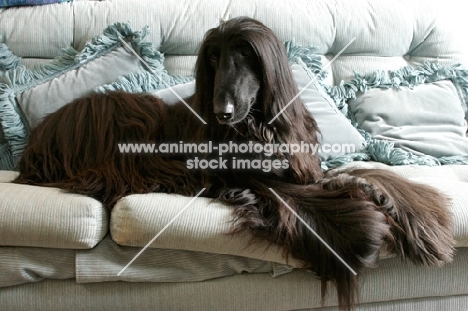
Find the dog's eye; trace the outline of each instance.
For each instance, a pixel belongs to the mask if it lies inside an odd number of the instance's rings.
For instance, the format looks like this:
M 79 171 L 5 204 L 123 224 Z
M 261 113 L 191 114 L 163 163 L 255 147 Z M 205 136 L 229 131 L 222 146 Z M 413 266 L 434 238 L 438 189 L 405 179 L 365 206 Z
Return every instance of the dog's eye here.
M 219 57 L 219 49 L 215 46 L 208 46 L 205 52 L 206 53 L 207 61 L 208 61 L 212 64 L 216 63 L 218 61 Z
M 252 51 L 250 47 L 248 46 L 243 46 L 239 48 L 239 51 L 241 55 L 245 57 L 250 55 Z
M 209 56 L 209 60 L 213 62 L 215 62 L 219 59 L 218 58 L 216 54 L 210 54 Z
M 214 52 L 208 52 L 208 60 L 212 63 L 214 63 L 218 61 L 218 54 Z

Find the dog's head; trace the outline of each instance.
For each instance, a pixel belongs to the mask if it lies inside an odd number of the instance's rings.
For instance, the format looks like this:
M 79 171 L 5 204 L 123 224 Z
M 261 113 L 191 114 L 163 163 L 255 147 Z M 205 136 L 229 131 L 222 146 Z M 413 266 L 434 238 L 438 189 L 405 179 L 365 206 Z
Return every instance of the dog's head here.
M 211 29 L 207 33 L 200 49 L 196 67 L 196 79 L 198 100 L 203 107 L 199 107 L 204 114 L 211 117 L 215 116 L 220 124 L 233 125 L 245 119 L 250 112 L 254 109 L 265 114 L 272 114 L 273 100 L 284 98 L 278 95 L 288 88 L 283 85 L 285 80 L 294 84 L 283 45 L 269 28 L 254 19 L 243 17 L 238 17 L 222 23 L 219 27 Z M 290 100 L 296 94 L 292 93 L 286 101 Z

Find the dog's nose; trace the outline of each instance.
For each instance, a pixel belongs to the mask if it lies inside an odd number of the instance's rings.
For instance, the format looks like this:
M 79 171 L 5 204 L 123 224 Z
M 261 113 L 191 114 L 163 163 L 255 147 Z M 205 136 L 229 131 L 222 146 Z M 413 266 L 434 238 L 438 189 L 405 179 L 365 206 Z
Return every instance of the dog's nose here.
M 220 113 L 216 114 L 216 117 L 220 120 L 227 120 L 231 118 L 232 117 L 232 113 Z
M 214 110 L 215 114 L 219 121 L 220 120 L 228 120 L 232 118 L 234 111 L 234 106 L 232 102 L 230 101 L 228 101 L 225 105 L 219 106 L 221 105 L 215 105 Z

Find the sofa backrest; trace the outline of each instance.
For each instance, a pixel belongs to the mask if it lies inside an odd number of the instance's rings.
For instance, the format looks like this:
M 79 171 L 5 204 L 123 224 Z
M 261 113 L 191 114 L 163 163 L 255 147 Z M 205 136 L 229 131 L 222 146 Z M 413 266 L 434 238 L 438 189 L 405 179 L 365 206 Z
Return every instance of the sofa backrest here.
M 0 36 L 15 54 L 22 57 L 26 65 L 45 61 L 59 55 L 62 48 L 71 44 L 75 49 L 81 49 L 86 41 L 98 34 L 108 25 L 115 22 L 130 22 L 134 29 L 140 29 L 149 24 L 151 32 L 147 39 L 166 55 L 165 67 L 172 74 L 192 75 L 198 47 L 206 31 L 218 25 L 219 21 L 238 16 L 248 16 L 258 19 L 274 30 L 282 41 L 294 40 L 296 44 L 304 46 L 309 45 L 315 46 L 323 57 L 324 65 L 354 38 L 353 42 L 329 67 L 328 83 L 335 84 L 353 77 L 353 71 L 365 73 L 380 69 L 384 70 L 398 69 L 406 65 L 418 65 L 425 61 L 439 60 L 442 64 L 458 62 L 468 63 L 468 48 L 466 43 L 464 27 L 460 25 L 464 9 L 449 1 L 431 1 L 319 0 L 298 0 L 294 1 L 272 0 L 202 0 L 198 1 L 184 0 L 131 0 L 75 1 L 69 3 L 6 9 L 0 9 Z

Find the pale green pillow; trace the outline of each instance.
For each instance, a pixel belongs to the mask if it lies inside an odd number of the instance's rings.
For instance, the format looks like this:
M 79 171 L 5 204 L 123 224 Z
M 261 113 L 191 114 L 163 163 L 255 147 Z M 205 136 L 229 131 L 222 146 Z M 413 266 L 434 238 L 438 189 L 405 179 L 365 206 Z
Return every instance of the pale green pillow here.
M 20 63 L 20 58 L 13 54 L 9 49 L 7 45 L 3 43 L 0 43 L 0 78 L 0 83 L 5 82 L 4 75 L 7 70 L 12 70 L 16 68 Z M 0 168 L 5 167 L 13 167 L 11 152 L 9 145 L 7 141 L 4 136 L 3 129 L 0 125 Z M 2 36 L 0 34 L 0 42 L 3 40 Z
M 397 147 L 418 155 L 430 155 L 437 158 L 456 155 L 468 155 L 468 139 L 465 135 L 467 130 L 467 123 L 464 117 L 464 112 L 455 87 L 451 81 L 445 80 L 432 83 L 422 84 L 412 89 L 404 87 L 399 89 L 393 88 L 386 89 L 378 88 L 371 89 L 359 95 L 355 99 L 348 102 L 349 110 L 353 115 L 359 127 L 369 133 L 374 138 L 391 142 Z
M 355 78 L 347 82 L 342 81 L 338 86 L 324 86 L 337 105 L 357 127 L 366 140 L 366 152 L 372 160 L 394 165 L 422 164 L 431 166 L 445 164 L 468 164 L 467 120 L 468 70 L 459 64 L 443 65 L 437 62 L 426 62 L 422 65 L 415 68 L 407 66 L 395 71 L 378 71 L 365 75 L 355 74 Z
M 145 61 L 152 71 L 162 71 L 163 65 L 163 55 L 157 51 L 153 49 L 151 45 L 142 41 L 149 31 L 147 27 L 139 31 L 133 31 L 128 23 L 115 23 L 106 28 L 102 34 L 90 40 L 81 51 L 77 51 L 70 47 L 64 50 L 64 55 L 56 58 L 50 64 L 39 66 L 31 70 L 21 66 L 14 70 L 7 71 L 4 78 L 8 83 L 0 83 L 0 123 L 6 141 L 0 142 L 0 149 L 4 151 L 3 158 L 10 155 L 11 159 L 0 159 L 0 169 L 13 169 L 20 158 L 28 138 L 29 129 L 37 125 L 44 117 L 77 98 L 87 95 L 100 85 L 111 83 L 121 76 L 134 72 L 149 70 L 133 53 L 124 46 L 119 38 L 124 38 Z
M 328 160 L 345 154 L 361 152 L 365 145 L 365 140 L 349 121 L 337 108 L 332 100 L 321 86 L 315 75 L 299 64 L 293 64 L 291 67 L 295 81 L 299 91 L 302 91 L 300 97 L 305 106 L 314 118 L 321 132 L 319 136 L 320 144 L 319 155 L 324 160 Z

